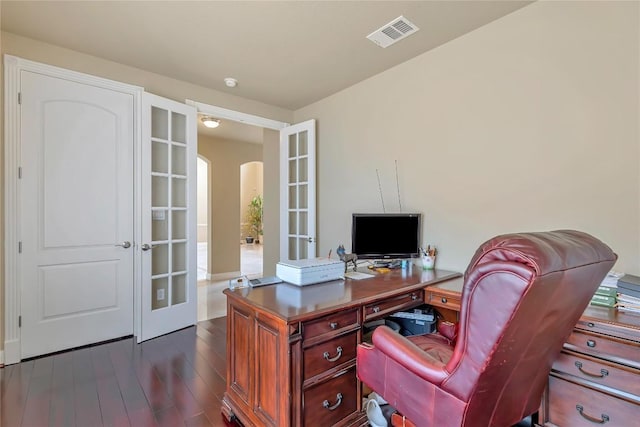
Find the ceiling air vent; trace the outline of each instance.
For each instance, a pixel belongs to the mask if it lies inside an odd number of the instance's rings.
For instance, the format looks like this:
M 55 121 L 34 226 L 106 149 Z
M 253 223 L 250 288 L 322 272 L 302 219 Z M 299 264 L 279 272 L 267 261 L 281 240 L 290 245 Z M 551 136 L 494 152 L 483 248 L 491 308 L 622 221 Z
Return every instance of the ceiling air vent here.
M 368 35 L 367 38 L 381 47 L 385 48 L 410 35 L 419 30 L 417 26 L 402 16 L 401 16 Z

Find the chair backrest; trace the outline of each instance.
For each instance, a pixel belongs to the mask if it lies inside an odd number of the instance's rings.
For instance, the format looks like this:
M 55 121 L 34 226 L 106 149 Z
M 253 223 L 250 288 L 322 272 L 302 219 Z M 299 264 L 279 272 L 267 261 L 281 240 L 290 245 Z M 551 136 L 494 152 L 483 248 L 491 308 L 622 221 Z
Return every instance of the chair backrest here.
M 477 250 L 466 271 L 460 315 L 460 327 L 454 353 L 446 368 L 451 374 L 440 387 L 467 403 L 466 425 L 502 426 L 536 411 L 552 364 L 600 283 L 613 266 L 617 258 L 608 246 L 597 239 L 582 232 L 564 230 L 551 232 L 514 234 L 499 236 L 488 241 Z

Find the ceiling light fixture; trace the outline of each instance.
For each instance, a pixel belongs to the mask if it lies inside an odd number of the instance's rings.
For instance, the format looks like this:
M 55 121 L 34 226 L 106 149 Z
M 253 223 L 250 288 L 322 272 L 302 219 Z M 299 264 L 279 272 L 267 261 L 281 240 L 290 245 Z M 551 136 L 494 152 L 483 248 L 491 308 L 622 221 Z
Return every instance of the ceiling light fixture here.
M 238 82 L 237 79 L 230 77 L 226 77 L 228 78 L 224 78 L 224 83 L 225 83 L 227 87 L 233 88 L 237 86 Z
M 209 116 L 204 116 L 200 119 L 204 125 L 205 126 L 209 128 L 217 128 L 220 124 L 220 120 Z

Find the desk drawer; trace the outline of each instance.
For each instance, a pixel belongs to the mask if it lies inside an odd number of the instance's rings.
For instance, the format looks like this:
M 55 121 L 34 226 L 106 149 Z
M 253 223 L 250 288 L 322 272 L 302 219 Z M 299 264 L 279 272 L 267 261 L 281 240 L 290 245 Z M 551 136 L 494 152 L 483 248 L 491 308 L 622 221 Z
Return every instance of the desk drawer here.
M 327 381 L 309 388 L 303 392 L 304 427 L 331 426 L 357 411 L 358 392 L 355 367 L 354 367 Z
M 576 330 L 573 331 L 569 337 L 565 345 L 568 349 L 589 354 L 594 354 L 609 360 L 622 361 L 626 360 L 633 361 L 631 365 L 637 364 L 640 353 L 640 343 L 630 342 L 621 340 L 617 340 L 601 335 L 584 333 Z
M 327 334 L 333 335 L 345 330 L 359 327 L 358 314 L 358 309 L 352 309 L 352 310 L 340 312 L 329 315 L 307 322 L 303 324 L 304 341 Z
M 592 427 L 599 424 L 604 424 L 608 427 L 628 427 L 636 424 L 640 409 L 638 405 L 564 380 L 551 375 L 549 379 L 549 410 L 548 419 L 543 421 L 562 427 Z
M 423 290 L 418 290 L 413 292 L 412 292 L 371 304 L 365 306 L 364 313 L 365 322 L 371 320 L 397 312 L 407 308 L 414 307 L 423 304 Z
M 434 290 L 427 289 L 425 297 L 425 303 L 433 306 L 440 307 L 459 312 L 461 305 L 461 294 L 438 289 Z
M 599 359 L 586 356 L 565 350 L 559 356 L 554 363 L 552 368 L 557 371 L 563 372 L 595 383 L 640 396 L 640 370 L 625 367 L 606 362 Z
M 357 332 L 352 333 L 335 338 L 305 349 L 303 354 L 304 362 L 303 360 L 304 381 L 331 369 L 354 360 L 356 355 L 357 341 Z

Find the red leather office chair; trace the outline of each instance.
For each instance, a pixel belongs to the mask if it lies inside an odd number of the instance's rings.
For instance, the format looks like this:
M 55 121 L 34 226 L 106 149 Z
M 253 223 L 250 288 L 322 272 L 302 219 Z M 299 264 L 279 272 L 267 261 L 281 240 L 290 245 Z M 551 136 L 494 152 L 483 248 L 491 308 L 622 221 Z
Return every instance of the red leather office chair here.
M 499 236 L 484 243 L 476 252 L 465 273 L 457 338 L 440 334 L 404 337 L 383 326 L 376 329 L 372 337 L 373 344 L 360 344 L 357 353 L 357 376 L 399 411 L 412 424 L 419 427 L 486 426 L 506 427 L 515 424 L 538 410 L 549 372 L 565 341 L 599 285 L 618 257 L 608 246 L 590 235 L 575 231 L 550 232 L 514 234 Z

